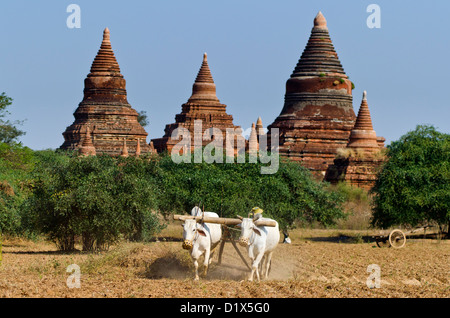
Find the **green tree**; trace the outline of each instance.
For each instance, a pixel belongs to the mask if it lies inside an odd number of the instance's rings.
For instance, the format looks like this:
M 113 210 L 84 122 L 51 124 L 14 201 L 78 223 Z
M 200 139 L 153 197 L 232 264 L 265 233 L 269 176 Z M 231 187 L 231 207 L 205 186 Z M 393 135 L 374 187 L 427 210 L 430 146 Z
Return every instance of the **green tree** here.
M 149 238 L 154 232 L 160 230 L 160 224 L 153 210 L 156 206 L 155 190 L 150 178 L 142 177 L 148 174 L 149 165 L 144 161 L 137 158 L 114 158 L 107 155 L 84 157 L 62 153 L 44 152 L 39 154 L 40 162 L 35 172 L 35 183 L 33 196 L 29 199 L 27 213 L 24 217 L 29 228 L 48 235 L 50 239 L 54 241 L 60 250 L 73 250 L 77 237 L 81 237 L 83 249 L 88 251 L 104 249 L 122 237 L 133 240 Z
M 194 206 L 199 204 L 207 210 L 216 212 L 223 217 L 235 217 L 239 215 L 246 216 L 254 206 L 258 206 L 264 210 L 264 215 L 276 219 L 284 230 L 290 228 L 298 221 L 312 222 L 317 221 L 325 225 L 333 225 L 336 220 L 345 216 L 342 209 L 343 197 L 337 192 L 328 191 L 328 184 L 315 181 L 310 172 L 299 164 L 281 160 L 278 172 L 274 174 L 261 174 L 261 163 L 248 163 L 248 157 L 245 163 L 224 163 L 220 164 L 198 163 L 174 163 L 171 159 L 170 155 L 162 156 L 158 165 L 159 170 L 157 174 L 159 193 L 159 208 L 162 213 L 167 215 L 171 213 L 189 213 Z
M 0 96 L 0 143 L 5 143 L 10 144 L 17 141 L 18 138 L 26 133 L 20 130 L 16 126 L 22 124 L 22 121 L 16 121 L 12 122 L 4 119 L 7 115 L 11 114 L 5 109 L 12 104 L 12 98 L 8 97 L 3 92 Z
M 142 127 L 146 127 L 149 123 L 148 116 L 146 111 L 142 111 L 138 112 L 138 117 L 137 119 L 139 123 Z
M 388 147 L 387 155 L 388 159 L 379 174 L 373 190 L 374 196 L 374 210 L 372 224 L 376 226 L 387 227 L 400 224 L 414 226 L 427 222 L 434 221 L 441 225 L 448 224 L 450 220 L 450 135 L 438 132 L 433 126 L 420 125 L 413 131 L 409 132 L 396 141 L 391 143 Z
M 17 143 L 8 144 L 4 143 L 0 143 L 0 229 L 4 234 L 13 235 L 17 235 L 22 234 L 21 211 L 21 206 L 31 192 L 32 188 L 32 183 L 30 174 L 34 166 L 34 154 L 32 150 Z

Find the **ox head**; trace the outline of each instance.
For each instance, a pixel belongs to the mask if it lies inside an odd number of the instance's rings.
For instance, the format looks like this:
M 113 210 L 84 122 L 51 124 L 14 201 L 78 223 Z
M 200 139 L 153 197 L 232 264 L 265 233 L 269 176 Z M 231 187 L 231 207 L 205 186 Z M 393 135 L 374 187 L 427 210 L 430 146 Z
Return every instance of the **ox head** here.
M 182 244 L 183 249 L 191 250 L 193 248 L 194 242 L 197 239 L 198 235 L 205 236 L 206 238 L 206 234 L 202 226 L 195 221 L 197 220 L 191 219 L 186 219 L 182 225 L 183 229 L 183 246 Z
M 261 216 L 261 214 L 257 214 L 252 218 L 243 218 L 238 216 L 242 221 L 240 225 L 239 226 L 241 229 L 241 234 L 239 238 L 239 243 L 240 245 L 245 247 L 249 245 L 250 245 L 250 239 L 252 235 L 261 235 L 260 229 L 258 229 L 256 224 L 255 223 Z

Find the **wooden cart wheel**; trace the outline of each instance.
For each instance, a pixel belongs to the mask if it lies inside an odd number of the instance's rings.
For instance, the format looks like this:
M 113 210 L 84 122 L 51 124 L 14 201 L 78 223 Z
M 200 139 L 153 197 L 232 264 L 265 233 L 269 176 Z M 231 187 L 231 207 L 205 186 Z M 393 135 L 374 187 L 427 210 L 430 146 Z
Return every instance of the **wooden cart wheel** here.
M 405 246 L 406 242 L 406 236 L 401 230 L 397 229 L 394 229 L 389 235 L 389 242 L 392 247 L 397 248 L 401 248 Z

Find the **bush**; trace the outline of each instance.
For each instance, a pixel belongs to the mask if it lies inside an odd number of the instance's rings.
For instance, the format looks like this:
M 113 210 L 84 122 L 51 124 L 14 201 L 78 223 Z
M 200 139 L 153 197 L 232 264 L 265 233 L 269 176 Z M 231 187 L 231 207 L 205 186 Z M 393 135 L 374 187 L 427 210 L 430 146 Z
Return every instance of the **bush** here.
M 5 117 L 10 114 L 7 109 L 12 103 L 12 98 L 8 97 L 4 92 L 0 96 L 0 144 L 4 143 L 12 145 L 17 143 L 19 137 L 26 133 L 17 128 L 17 125 L 21 125 L 24 121 L 18 121 L 12 122 L 8 120 L 4 120 Z
M 36 152 L 34 156 L 36 163 L 32 172 L 27 174 L 29 192 L 20 203 L 21 214 L 17 214 L 18 228 L 22 229 L 22 233 L 45 234 L 62 250 L 72 250 L 80 239 L 84 250 L 95 250 L 105 248 L 122 237 L 131 240 L 147 240 L 162 227 L 156 211 L 167 217 L 174 213 L 188 213 L 196 205 L 226 217 L 246 216 L 253 207 L 258 206 L 264 210 L 264 215 L 276 219 L 284 230 L 292 228 L 297 221 L 319 222 L 327 227 L 346 215 L 342 212 L 343 195 L 330 189 L 328 184 L 315 181 L 311 173 L 298 163 L 281 160 L 277 174 L 261 174 L 262 164 L 246 163 L 242 164 L 232 163 L 175 163 L 169 154 L 137 158 L 115 158 L 104 155 L 89 157 L 79 157 L 74 154 L 49 150 Z
M 325 225 L 334 224 L 337 219 L 344 217 L 341 205 L 344 199 L 339 193 L 328 191 L 327 184 L 315 181 L 310 172 L 299 164 L 281 160 L 278 172 L 274 174 L 260 174 L 261 164 L 245 163 L 241 164 L 233 163 L 213 164 L 203 163 L 174 163 L 168 155 L 162 156 L 158 164 L 159 206 L 160 211 L 165 214 L 190 212 L 192 207 L 199 204 L 209 211 L 214 211 L 223 217 L 235 217 L 239 215 L 246 216 L 254 206 L 258 206 L 264 210 L 264 215 L 276 219 L 282 227 L 286 229 L 293 226 L 295 222 L 300 220 L 308 222 L 317 221 Z
M 108 156 L 79 157 L 72 155 L 45 152 L 40 154 L 40 163 L 34 173 L 35 183 L 34 195 L 29 199 L 28 205 L 27 224 L 30 229 L 36 229 L 40 232 L 49 235 L 50 239 L 54 241 L 61 250 L 73 250 L 77 236 L 82 238 L 83 249 L 88 251 L 102 249 L 115 242 L 122 236 L 134 240 L 140 240 L 148 238 L 153 232 L 159 230 L 160 226 L 156 216 L 152 211 L 156 205 L 155 191 L 149 179 L 145 178 L 147 166 L 142 160 L 134 158 L 115 158 Z
M 401 224 L 415 226 L 425 222 L 436 222 L 441 225 L 450 224 L 450 135 L 438 132 L 433 126 L 418 126 L 415 130 L 408 133 L 388 146 L 387 156 L 388 160 L 384 165 L 378 176 L 376 183 L 373 189 L 374 196 L 374 211 L 372 224 L 383 227 Z
M 352 186 L 345 182 L 339 182 L 334 186 L 334 190 L 340 193 L 343 197 L 346 202 L 362 202 L 366 203 L 370 201 L 368 190 L 354 186 Z
M 29 175 L 34 166 L 34 156 L 32 150 L 17 143 L 5 144 L 7 143 L 0 143 L 0 232 L 9 235 L 17 235 L 22 233 L 21 210 L 21 206 L 31 192 L 31 182 L 29 179 Z

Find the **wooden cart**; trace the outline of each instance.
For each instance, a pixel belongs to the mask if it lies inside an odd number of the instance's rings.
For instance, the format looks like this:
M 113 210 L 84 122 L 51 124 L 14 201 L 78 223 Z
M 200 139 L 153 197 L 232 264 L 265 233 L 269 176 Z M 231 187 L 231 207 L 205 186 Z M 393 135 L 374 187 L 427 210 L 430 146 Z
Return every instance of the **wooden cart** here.
M 380 235 L 374 236 L 374 238 L 378 247 L 386 247 L 401 248 L 405 246 L 406 242 L 407 235 L 418 232 L 423 230 L 425 234 L 427 228 L 434 227 L 429 225 L 421 226 L 405 232 L 399 229 L 395 229 L 391 231 L 388 235 Z

